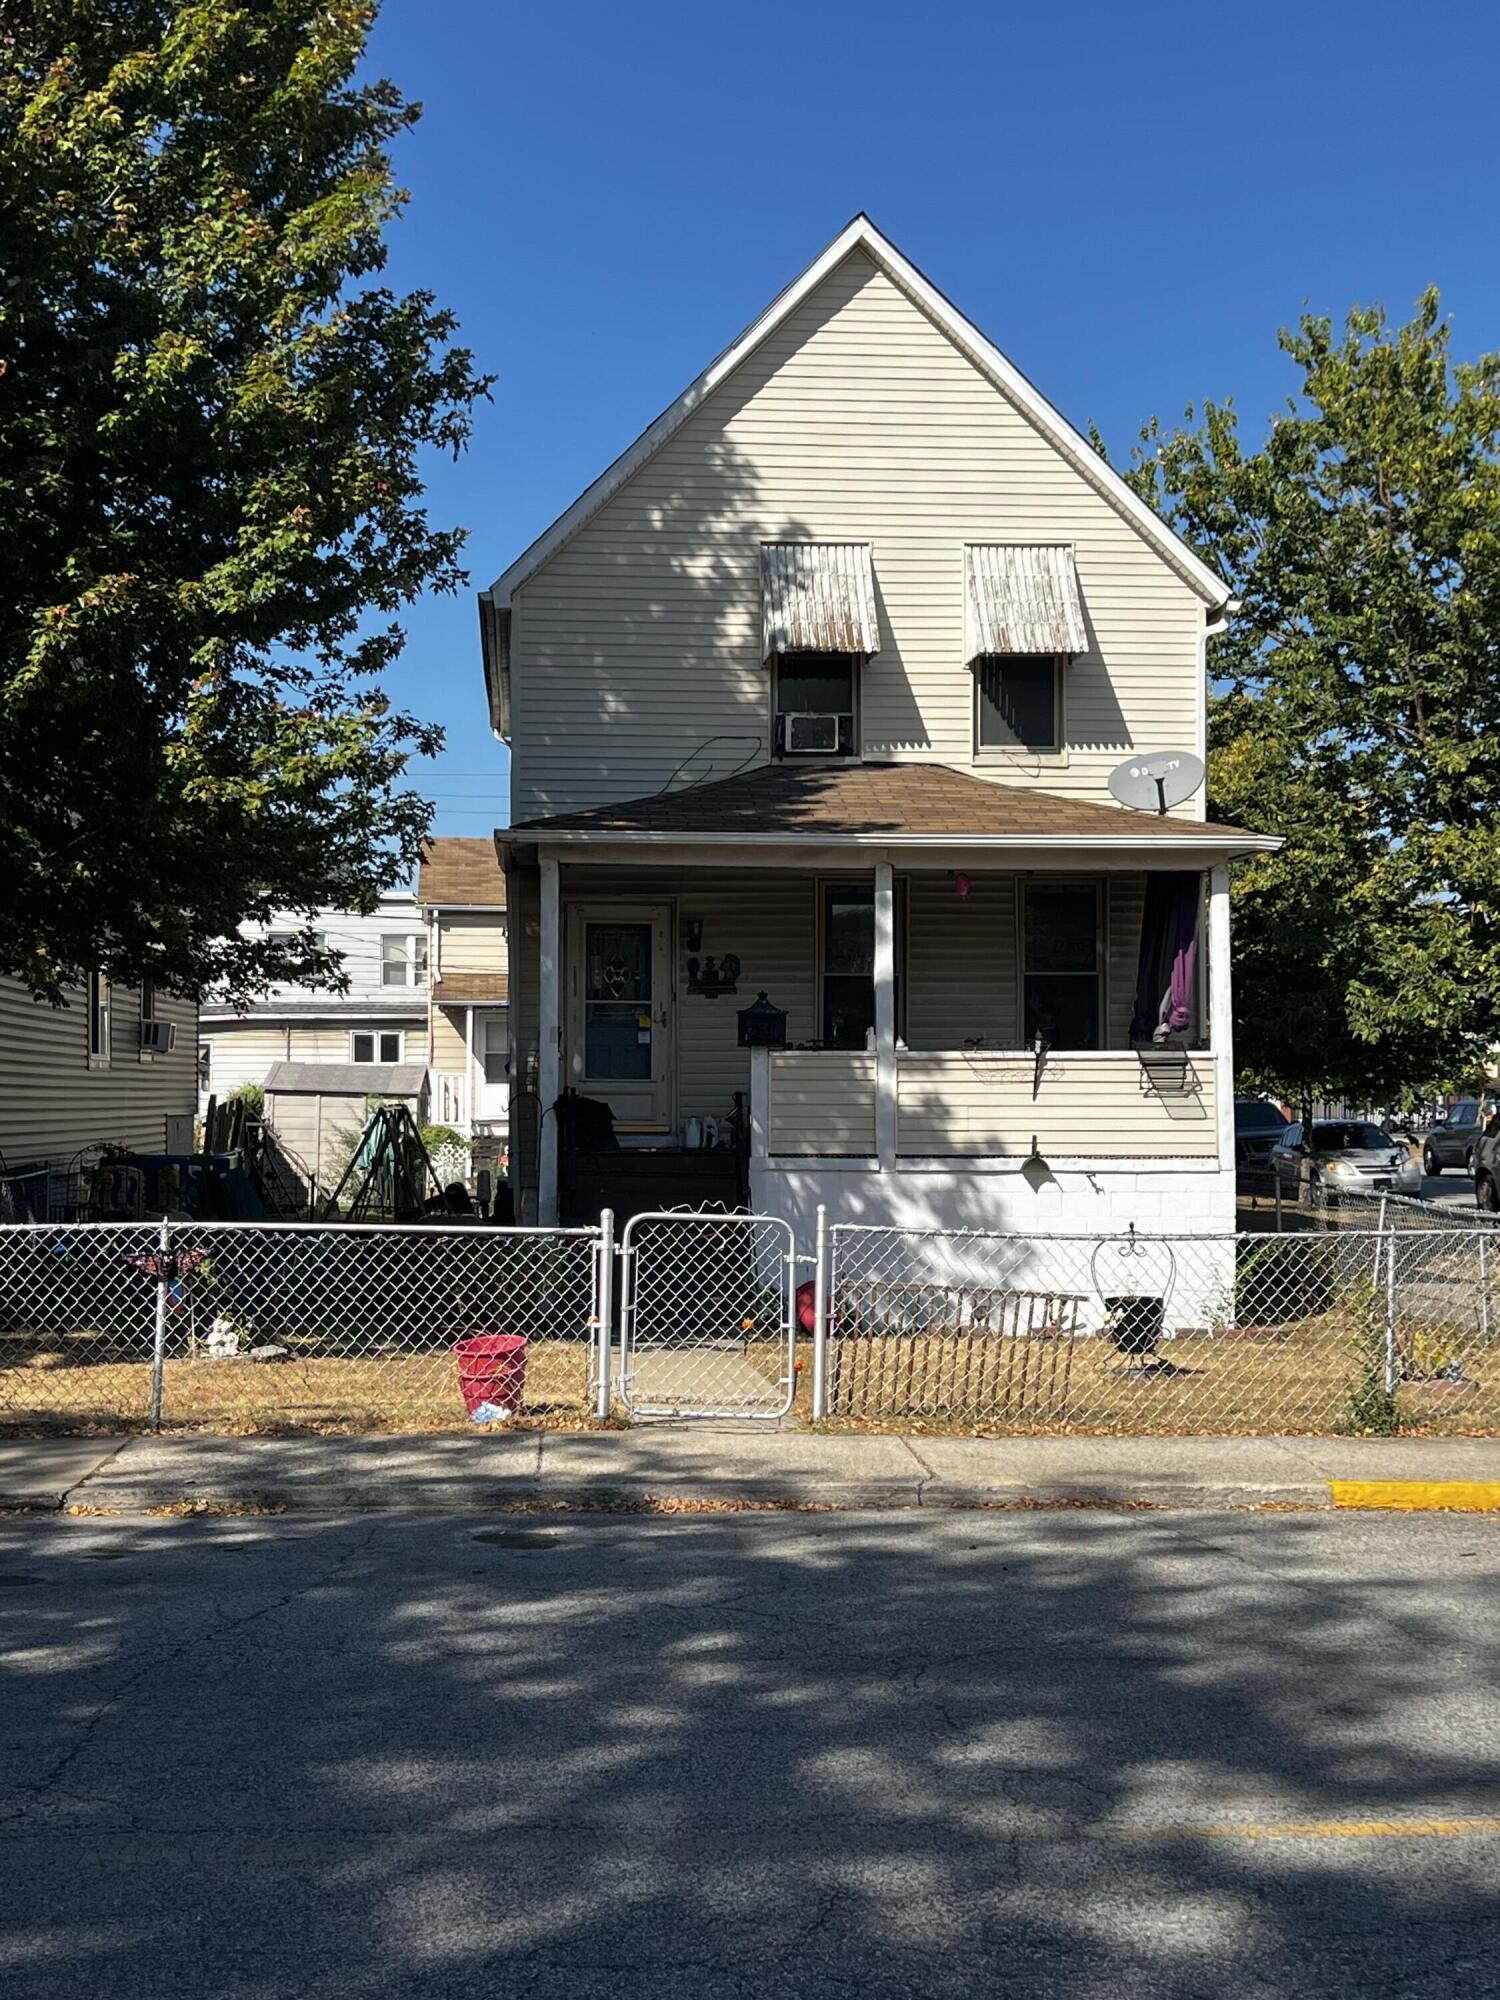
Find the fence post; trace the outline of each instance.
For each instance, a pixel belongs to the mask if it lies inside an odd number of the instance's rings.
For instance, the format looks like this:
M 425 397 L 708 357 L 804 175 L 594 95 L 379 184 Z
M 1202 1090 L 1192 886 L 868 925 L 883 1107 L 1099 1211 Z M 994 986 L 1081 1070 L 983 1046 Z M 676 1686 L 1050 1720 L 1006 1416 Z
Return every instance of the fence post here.
M 161 1222 L 158 1238 L 150 1423 L 153 1433 L 160 1430 L 163 1412 L 165 1343 L 169 1296 L 168 1270 L 171 1253 L 171 1234 L 169 1221 L 164 1217 Z
M 597 1386 L 596 1415 L 601 1421 L 609 1418 L 611 1407 L 611 1363 L 613 1332 L 614 1266 L 615 1262 L 614 1213 L 607 1207 L 600 1211 L 597 1273 L 595 1297 L 596 1382 Z
M 1385 1305 L 1385 1386 L 1387 1395 L 1395 1397 L 1398 1381 L 1396 1342 L 1396 1298 L 1395 1231 L 1390 1231 L 1387 1238 Z
M 827 1326 L 829 1290 L 827 1210 L 825 1205 L 819 1203 L 816 1213 L 814 1293 L 814 1328 L 812 1418 L 815 1422 L 823 1420 L 827 1413 Z
M 1489 1282 L 1487 1248 L 1487 1228 L 1482 1225 L 1479 1234 L 1478 1246 L 1479 1266 L 1479 1314 L 1481 1343 L 1487 1346 L 1490 1340 L 1490 1313 L 1488 1289 Z

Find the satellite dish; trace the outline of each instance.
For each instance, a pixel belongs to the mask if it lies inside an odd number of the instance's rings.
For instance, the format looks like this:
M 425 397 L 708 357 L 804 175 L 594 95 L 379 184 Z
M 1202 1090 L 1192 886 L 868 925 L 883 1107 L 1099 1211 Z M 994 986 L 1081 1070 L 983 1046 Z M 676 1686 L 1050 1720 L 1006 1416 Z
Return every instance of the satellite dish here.
M 1190 798 L 1204 782 L 1205 766 L 1196 755 L 1186 752 L 1166 752 L 1128 758 L 1113 770 L 1109 779 L 1109 789 L 1118 802 L 1129 808 L 1165 814 L 1169 808 Z

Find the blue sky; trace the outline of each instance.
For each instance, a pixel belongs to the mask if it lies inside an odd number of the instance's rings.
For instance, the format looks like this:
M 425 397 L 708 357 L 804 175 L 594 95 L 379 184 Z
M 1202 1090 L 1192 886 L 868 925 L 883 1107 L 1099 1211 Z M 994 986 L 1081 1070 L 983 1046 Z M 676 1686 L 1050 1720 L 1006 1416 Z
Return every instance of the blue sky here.
M 485 586 L 861 208 L 1078 424 L 1095 420 L 1117 459 L 1150 414 L 1177 417 L 1187 401 L 1232 396 L 1252 437 L 1293 385 L 1274 334 L 1307 307 L 1340 317 L 1351 303 L 1381 302 L 1403 318 L 1426 283 L 1441 286 L 1460 357 L 1496 345 L 1500 311 L 1492 141 L 1500 12 L 1480 4 L 1203 6 L 819 5 L 523 5 L 481 0 L 384 0 L 370 61 L 426 109 L 395 161 L 413 200 L 391 239 L 390 282 L 431 288 L 458 313 L 481 367 L 499 377 L 465 460 L 431 466 L 433 518 L 467 524 L 472 585 Z M 448 750 L 416 780 L 439 801 L 439 832 L 481 834 L 506 817 L 505 754 L 487 729 L 472 592 L 416 606 L 392 697 L 447 727 Z

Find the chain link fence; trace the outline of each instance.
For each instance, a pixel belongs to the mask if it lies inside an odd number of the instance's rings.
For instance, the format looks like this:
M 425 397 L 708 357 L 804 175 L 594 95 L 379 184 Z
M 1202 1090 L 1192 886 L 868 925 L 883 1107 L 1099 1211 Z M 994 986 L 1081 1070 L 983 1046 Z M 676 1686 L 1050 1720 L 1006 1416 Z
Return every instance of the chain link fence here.
M 1210 1236 L 1025 1237 L 836 1225 L 831 1238 L 823 1412 L 831 1421 L 1043 1433 L 1222 1434 L 1494 1430 L 1500 1423 L 1500 1303 L 1495 1294 L 1496 1244 L 1487 1231 L 1433 1228 Z
M 776 1218 L 734 1213 L 686 1211 L 639 1215 L 628 1221 L 622 1240 L 624 1271 L 621 1397 L 633 1414 L 665 1416 L 773 1417 L 790 1409 L 795 1382 L 791 1330 L 796 1252 L 790 1227 Z
M 151 1422 L 211 1428 L 442 1429 L 466 1427 L 472 1406 L 526 1421 L 577 1421 L 590 1411 L 601 1232 L 479 1227 L 153 1223 L 0 1226 L 0 1422 L 18 1428 L 120 1429 Z

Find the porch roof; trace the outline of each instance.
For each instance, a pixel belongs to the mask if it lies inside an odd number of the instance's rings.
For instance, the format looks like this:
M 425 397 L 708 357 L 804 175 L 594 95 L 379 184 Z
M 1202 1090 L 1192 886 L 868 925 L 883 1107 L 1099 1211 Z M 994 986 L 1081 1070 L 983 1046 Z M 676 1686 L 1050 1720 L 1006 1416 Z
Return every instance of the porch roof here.
M 776 762 L 719 781 L 558 816 L 519 822 L 499 835 L 554 843 L 678 842 L 771 845 L 864 845 L 1142 847 L 1159 850 L 1213 848 L 1227 853 L 1275 849 L 1276 837 L 1214 822 L 1148 814 L 983 779 L 943 764 L 926 762 L 822 764 Z

